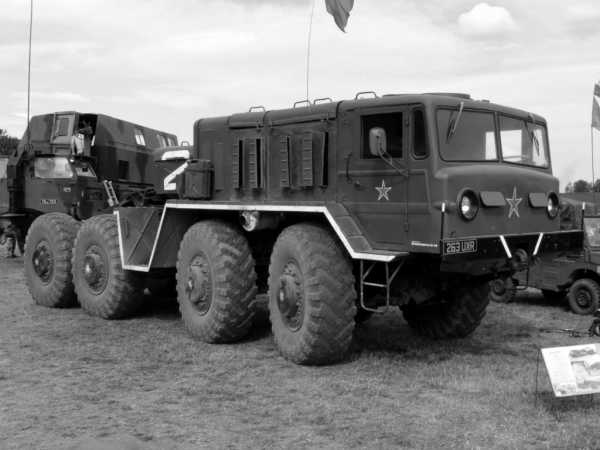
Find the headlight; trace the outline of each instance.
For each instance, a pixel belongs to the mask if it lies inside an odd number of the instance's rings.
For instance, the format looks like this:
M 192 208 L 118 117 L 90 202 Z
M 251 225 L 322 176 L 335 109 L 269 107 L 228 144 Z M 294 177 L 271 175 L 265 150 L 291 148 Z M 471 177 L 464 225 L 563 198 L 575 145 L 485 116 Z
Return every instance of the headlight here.
M 466 190 L 461 193 L 459 200 L 459 210 L 461 215 L 465 220 L 469 221 L 473 220 L 476 216 L 478 212 L 479 208 L 479 201 L 477 196 L 472 190 Z
M 557 194 L 553 193 L 548 194 L 547 210 L 548 216 L 552 219 L 556 218 L 559 212 L 559 200 Z

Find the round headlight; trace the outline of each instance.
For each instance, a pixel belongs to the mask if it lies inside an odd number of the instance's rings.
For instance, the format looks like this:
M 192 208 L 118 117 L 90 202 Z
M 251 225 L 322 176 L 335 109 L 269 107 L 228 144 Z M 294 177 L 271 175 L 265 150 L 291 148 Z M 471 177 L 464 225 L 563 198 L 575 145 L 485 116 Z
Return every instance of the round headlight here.
M 469 190 L 465 190 L 460 196 L 459 205 L 459 210 L 461 215 L 464 219 L 469 221 L 474 219 L 478 213 L 479 207 L 479 203 L 478 199 L 476 195 L 473 191 Z
M 559 200 L 557 194 L 553 193 L 550 193 L 548 197 L 547 207 L 547 211 L 548 215 L 551 219 L 553 219 L 557 217 L 559 212 Z

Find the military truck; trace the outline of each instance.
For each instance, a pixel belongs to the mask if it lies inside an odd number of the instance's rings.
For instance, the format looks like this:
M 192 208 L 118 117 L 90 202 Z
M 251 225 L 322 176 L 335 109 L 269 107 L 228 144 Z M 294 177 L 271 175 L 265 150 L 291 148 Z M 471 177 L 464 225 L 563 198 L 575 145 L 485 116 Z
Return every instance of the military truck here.
M 164 179 L 164 188 L 178 196 L 161 204 L 117 208 L 114 215 L 100 215 L 84 222 L 77 233 L 72 259 L 74 289 L 85 311 L 108 319 L 122 317 L 136 309 L 141 301 L 139 275 L 175 268 L 179 306 L 185 326 L 193 336 L 210 343 L 237 341 L 246 335 L 252 323 L 258 291 L 267 292 L 272 330 L 281 355 L 299 364 L 327 364 L 343 358 L 351 342 L 357 312 L 377 312 L 394 307 L 400 308 L 410 327 L 431 338 L 456 338 L 468 336 L 478 327 L 486 311 L 490 281 L 509 276 L 541 255 L 578 251 L 582 244 L 582 231 L 559 231 L 558 181 L 552 174 L 546 121 L 538 115 L 457 94 L 388 95 L 360 94 L 348 101 L 321 100 L 296 104 L 291 109 L 268 111 L 261 107 L 233 116 L 199 119 L 194 125 L 194 143 L 189 158 Z
M 35 301 L 46 306 L 66 306 L 75 303 L 70 271 L 71 248 L 80 221 L 101 213 L 110 212 L 117 203 L 138 204 L 151 195 L 161 195 L 154 188 L 154 181 L 165 177 L 160 172 L 163 167 L 154 163 L 156 157 L 177 145 L 176 135 L 141 126 L 101 114 L 90 114 L 71 111 L 41 115 L 33 117 L 16 151 L 7 158 L 0 159 L 0 233 L 17 240 L 22 250 L 27 236 L 27 244 L 24 256 L 25 272 L 28 285 Z

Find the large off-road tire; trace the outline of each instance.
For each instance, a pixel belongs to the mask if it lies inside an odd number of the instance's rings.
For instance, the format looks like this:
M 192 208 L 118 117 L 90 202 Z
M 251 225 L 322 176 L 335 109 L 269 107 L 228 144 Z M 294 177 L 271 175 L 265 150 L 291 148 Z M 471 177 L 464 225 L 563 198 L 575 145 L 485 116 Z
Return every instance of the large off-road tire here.
M 511 277 L 506 277 L 504 278 L 498 278 L 490 282 L 490 291 L 489 295 L 491 301 L 498 303 L 509 303 L 513 302 L 516 296 L 517 286 L 516 281 Z
M 49 213 L 36 218 L 30 227 L 27 234 L 24 258 L 24 264 L 26 283 L 33 300 L 40 305 L 59 308 L 73 306 L 77 303 L 72 280 L 71 265 L 72 250 L 79 223 L 70 216 L 62 213 Z
M 75 291 L 82 307 L 88 314 L 106 319 L 121 319 L 129 316 L 139 309 L 143 299 L 143 292 L 142 279 L 139 274 L 123 269 L 120 256 L 116 216 L 109 214 L 92 217 L 83 223 L 77 235 L 73 252 L 72 266 Z
M 464 284 L 456 286 L 445 293 L 444 298 L 419 305 L 410 304 L 402 308 L 404 317 L 410 326 L 418 333 L 424 336 L 435 339 L 452 338 L 463 338 L 474 332 L 485 315 L 486 308 L 489 303 L 489 283 L 465 280 Z
M 574 282 L 569 289 L 568 297 L 569 306 L 575 314 L 585 315 L 593 314 L 599 308 L 600 302 L 600 285 L 595 281 L 588 278 L 582 278 Z
M 356 305 L 355 282 L 351 262 L 333 235 L 327 230 L 317 225 L 305 223 L 291 226 L 284 230 L 278 238 L 273 249 L 269 270 L 269 308 L 273 334 L 277 346 L 284 357 L 298 364 L 315 365 L 332 363 L 344 358 L 350 346 L 355 325 Z
M 182 318 L 187 329 L 192 335 L 207 343 L 221 343 L 234 342 L 246 336 L 252 324 L 255 308 L 254 304 L 257 291 L 255 265 L 247 239 L 238 228 L 226 222 L 216 221 L 204 221 L 195 224 L 186 232 L 180 245 L 177 263 L 177 297 Z

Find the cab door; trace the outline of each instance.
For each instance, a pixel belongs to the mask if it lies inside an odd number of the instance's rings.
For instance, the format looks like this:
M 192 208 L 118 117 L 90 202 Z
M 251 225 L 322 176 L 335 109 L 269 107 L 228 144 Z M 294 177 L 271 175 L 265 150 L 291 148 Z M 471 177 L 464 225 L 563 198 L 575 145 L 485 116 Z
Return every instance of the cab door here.
M 408 145 L 409 115 L 410 109 L 406 107 L 378 107 L 376 108 L 362 108 L 346 111 L 342 114 L 339 133 L 338 172 L 338 198 L 355 218 L 373 247 L 399 250 L 406 249 L 408 226 L 407 206 L 408 196 L 409 159 Z M 387 161 L 371 153 L 369 143 L 369 132 L 375 128 L 382 128 L 386 133 Z

